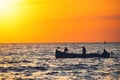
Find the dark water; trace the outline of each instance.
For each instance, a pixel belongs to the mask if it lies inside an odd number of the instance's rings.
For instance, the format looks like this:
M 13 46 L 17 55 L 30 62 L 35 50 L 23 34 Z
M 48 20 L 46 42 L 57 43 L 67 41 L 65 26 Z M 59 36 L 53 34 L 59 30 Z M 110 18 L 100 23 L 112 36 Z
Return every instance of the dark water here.
M 110 52 L 112 51 L 114 54 L 114 56 L 116 56 L 120 57 L 120 43 L 109 43 L 105 44 L 101 43 L 57 43 L 52 44 L 48 43 L 50 44 L 0 44 L 0 80 L 2 79 L 13 80 L 22 80 L 20 79 L 29 80 L 120 80 L 120 58 L 107 58 L 109 59 L 101 58 L 94 58 L 82 59 L 78 58 L 74 59 L 55 59 L 54 55 L 56 47 L 58 46 L 61 47 L 61 51 L 66 45 L 69 49 L 69 52 L 80 53 L 78 54 L 82 53 L 82 48 L 80 47 L 84 46 L 87 48 L 87 52 L 89 53 L 94 52 L 102 53 L 103 49 L 105 49 Z

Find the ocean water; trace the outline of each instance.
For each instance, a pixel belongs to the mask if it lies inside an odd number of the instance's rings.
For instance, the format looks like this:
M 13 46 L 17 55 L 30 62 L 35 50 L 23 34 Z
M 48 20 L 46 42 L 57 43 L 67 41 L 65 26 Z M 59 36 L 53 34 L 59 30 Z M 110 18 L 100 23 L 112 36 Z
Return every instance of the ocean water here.
M 54 57 L 56 47 L 60 46 L 62 51 L 63 50 L 65 46 L 69 48 L 69 52 L 72 52 L 80 54 L 82 53 L 82 46 L 85 46 L 87 50 L 87 53 L 95 52 L 102 53 L 103 49 L 105 49 L 110 52 L 112 51 L 114 54 L 114 56 L 120 57 L 120 43 L 109 43 L 105 44 L 101 43 L 37 43 L 32 44 L 34 43 L 28 44 L 0 44 L 0 80 L 120 80 L 120 58 L 87 58 L 83 59 L 85 58 L 63 59 L 56 59 L 55 56 Z

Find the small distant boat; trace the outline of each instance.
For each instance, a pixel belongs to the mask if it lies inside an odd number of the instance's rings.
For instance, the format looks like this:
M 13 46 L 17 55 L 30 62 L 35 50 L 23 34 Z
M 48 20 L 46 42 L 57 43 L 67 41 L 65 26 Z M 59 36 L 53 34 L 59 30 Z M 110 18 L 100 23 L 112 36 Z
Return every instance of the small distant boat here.
M 108 43 L 106 42 L 105 40 L 104 44 Z
M 57 50 L 56 49 L 55 56 L 57 58 L 91 58 L 95 57 L 106 58 L 110 58 L 110 53 L 101 54 L 95 53 L 83 54 L 69 53 L 65 53 L 61 51 Z

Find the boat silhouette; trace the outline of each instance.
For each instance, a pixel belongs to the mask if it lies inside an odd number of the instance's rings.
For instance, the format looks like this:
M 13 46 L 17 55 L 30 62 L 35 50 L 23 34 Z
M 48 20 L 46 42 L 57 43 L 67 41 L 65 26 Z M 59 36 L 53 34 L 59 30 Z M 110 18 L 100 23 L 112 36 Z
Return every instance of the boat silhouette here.
M 110 53 L 108 53 L 108 52 L 104 54 L 94 53 L 81 54 L 71 53 L 66 53 L 56 49 L 55 56 L 55 58 L 92 58 L 96 57 L 105 58 L 110 58 Z

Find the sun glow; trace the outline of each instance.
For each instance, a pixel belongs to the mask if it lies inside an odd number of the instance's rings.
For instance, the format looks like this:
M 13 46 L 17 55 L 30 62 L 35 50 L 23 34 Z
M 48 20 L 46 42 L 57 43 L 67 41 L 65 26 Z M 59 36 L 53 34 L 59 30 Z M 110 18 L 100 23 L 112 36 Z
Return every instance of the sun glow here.
M 14 4 L 15 4 L 19 1 L 17 0 L 0 0 L 0 7 L 1 9 L 4 8 L 2 9 L 7 8 L 13 5 Z
M 15 16 L 18 12 L 18 8 L 20 3 L 21 3 L 22 0 L 0 0 L 0 17 L 2 17 L 6 18 L 7 16 L 7 18 L 11 16 L 11 17 Z
M 105 41 L 103 40 L 112 41 L 120 41 L 119 35 L 117 34 L 120 34 L 120 15 L 120 11 L 119 6 L 120 0 L 57 0 L 9 0 L 0 0 L 0 42 L 75 42 L 100 41 Z
M 25 10 L 24 6 L 23 5 L 25 4 L 25 0 L 0 0 L 0 33 L 1 31 L 0 36 L 1 38 L 3 36 L 5 38 L 4 36 L 6 35 L 6 36 L 10 35 L 14 35 L 17 34 L 18 29 L 19 31 L 19 27 L 20 23 L 19 25 L 21 17 L 24 16 Z
M 10 27 L 11 29 L 11 26 L 15 26 L 17 23 L 15 22 L 18 22 L 19 18 L 21 18 L 22 15 L 23 17 L 23 12 L 25 11 L 22 5 L 25 3 L 25 0 L 0 0 L 0 30 L 2 28 L 6 29 L 7 26 L 7 28 Z

